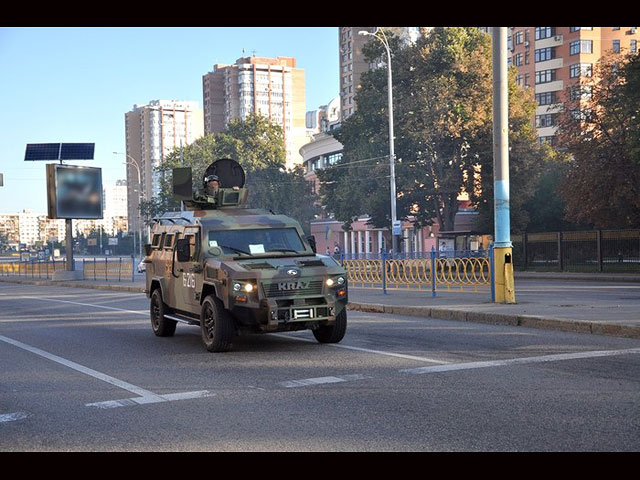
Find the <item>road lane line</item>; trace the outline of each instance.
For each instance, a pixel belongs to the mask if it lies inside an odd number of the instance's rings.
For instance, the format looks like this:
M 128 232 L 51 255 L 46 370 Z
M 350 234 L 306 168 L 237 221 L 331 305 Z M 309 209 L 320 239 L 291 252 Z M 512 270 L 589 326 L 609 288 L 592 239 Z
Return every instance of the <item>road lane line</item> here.
M 202 398 L 208 396 L 212 396 L 209 391 L 183 392 L 164 395 L 159 395 L 155 393 L 76 363 L 45 351 L 1 335 L 0 340 L 16 347 L 23 349 L 57 363 L 128 391 L 139 396 L 128 399 L 86 404 L 86 406 L 96 406 L 100 408 L 110 408 L 122 406 L 138 405 L 194 398 Z
M 426 357 L 422 357 L 390 352 L 370 349 L 340 344 L 324 344 L 324 345 L 333 347 L 346 349 L 387 356 L 418 361 L 422 362 L 439 364 L 444 365 L 451 363 L 446 361 L 431 359 Z M 272 334 L 270 335 L 290 339 L 294 339 L 311 343 L 317 343 L 316 341 L 309 339 L 291 335 L 281 334 Z
M 89 368 L 58 356 L 4 336 L 0 335 L 0 341 L 7 343 L 35 354 L 62 365 L 100 380 L 131 392 L 143 397 L 159 397 L 152 392 Z
M 57 302 L 97 308 L 103 309 L 110 310 L 120 311 L 130 313 L 141 315 L 149 315 L 149 312 L 143 312 L 113 307 L 91 304 L 78 302 L 63 300 L 54 299 L 45 297 L 32 297 L 24 296 L 20 298 L 31 299 L 35 299 L 39 300 Z
M 640 353 L 640 348 L 634 349 L 614 350 L 582 352 L 563 354 L 557 354 L 533 357 L 529 357 L 499 360 L 472 362 L 435 366 L 422 367 L 405 369 L 399 371 L 403 373 L 416 374 L 434 373 L 450 371 L 475 369 L 500 366 L 519 365 L 579 359 L 595 358 L 609 356 L 614 356 L 628 354 L 636 354 Z
M 350 375 L 338 376 L 331 376 L 311 378 L 296 380 L 292 380 L 278 383 L 285 388 L 292 388 L 315 385 L 346 382 L 346 381 L 363 379 L 372 377 L 370 377 L 360 374 L 348 374 Z
M 203 398 L 216 395 L 207 390 L 202 391 L 184 392 L 162 395 L 157 395 L 158 398 L 144 397 L 137 397 L 125 399 L 91 403 L 85 404 L 88 407 L 94 407 L 102 409 L 107 409 L 121 407 L 163 402 L 170 401 Z
M 14 413 L 0 414 L 0 423 L 5 423 L 13 421 L 21 420 L 26 418 L 30 415 L 29 414 L 25 412 L 12 412 Z

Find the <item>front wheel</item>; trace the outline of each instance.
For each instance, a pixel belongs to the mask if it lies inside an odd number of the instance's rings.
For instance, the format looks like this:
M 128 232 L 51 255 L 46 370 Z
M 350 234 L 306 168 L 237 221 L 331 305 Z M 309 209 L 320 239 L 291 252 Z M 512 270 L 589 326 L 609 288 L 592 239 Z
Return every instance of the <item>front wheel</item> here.
M 207 296 L 203 301 L 200 320 L 202 341 L 206 349 L 211 352 L 224 352 L 230 350 L 235 333 L 233 320 L 220 300 L 212 296 Z
M 164 337 L 173 336 L 175 332 L 177 323 L 176 321 L 166 318 L 164 313 L 167 313 L 167 307 L 163 301 L 161 291 L 158 287 L 151 295 L 150 310 L 151 323 L 153 331 L 156 336 Z
M 343 309 L 337 316 L 334 324 L 329 326 L 322 326 L 312 331 L 314 336 L 319 343 L 337 343 L 341 341 L 346 333 L 347 323 L 347 314 L 346 309 Z

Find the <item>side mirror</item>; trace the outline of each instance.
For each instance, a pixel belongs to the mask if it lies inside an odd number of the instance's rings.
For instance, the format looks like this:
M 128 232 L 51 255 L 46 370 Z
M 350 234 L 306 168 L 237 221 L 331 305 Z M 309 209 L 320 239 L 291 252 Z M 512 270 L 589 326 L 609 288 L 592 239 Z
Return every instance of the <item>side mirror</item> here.
M 145 255 L 150 257 L 152 249 L 151 248 L 151 244 L 145 244 L 144 247 Z
M 315 236 L 309 236 L 308 235 L 307 240 L 309 243 L 313 252 L 316 253 L 317 253 L 316 246 Z
M 185 238 L 186 239 L 179 239 L 176 244 L 177 258 L 178 262 L 185 262 L 189 261 L 190 257 L 190 247 L 189 240 Z

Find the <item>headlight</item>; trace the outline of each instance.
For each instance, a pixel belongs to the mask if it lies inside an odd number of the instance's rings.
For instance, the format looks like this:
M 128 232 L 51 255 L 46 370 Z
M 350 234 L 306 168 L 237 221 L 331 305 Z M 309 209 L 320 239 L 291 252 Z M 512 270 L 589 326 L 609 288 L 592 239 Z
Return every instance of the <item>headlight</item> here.
M 335 283 L 333 279 L 329 278 L 325 282 L 328 287 L 332 287 L 334 284 Z
M 257 289 L 257 287 L 255 284 L 248 282 L 234 282 L 232 286 L 233 291 L 236 292 L 240 292 L 241 290 L 247 293 L 251 293 Z
M 345 282 L 345 278 L 341 276 L 336 279 L 336 281 L 338 284 L 339 285 L 343 285 Z

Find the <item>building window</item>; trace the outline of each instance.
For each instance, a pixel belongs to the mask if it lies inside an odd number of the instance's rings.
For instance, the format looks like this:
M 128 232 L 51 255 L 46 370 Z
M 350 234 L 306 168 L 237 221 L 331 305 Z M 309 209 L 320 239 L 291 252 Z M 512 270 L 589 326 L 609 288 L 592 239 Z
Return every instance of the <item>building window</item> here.
M 329 166 L 330 165 L 334 165 L 339 162 L 342 158 L 343 155 L 342 152 L 336 152 L 338 153 L 333 153 L 328 155 L 327 158 Z
M 550 69 L 548 70 L 543 70 L 535 72 L 535 84 L 539 84 L 553 82 L 556 78 L 556 69 Z
M 616 53 L 620 53 L 620 40 L 613 40 L 613 52 Z
M 556 92 L 547 92 L 543 93 L 535 94 L 535 98 L 539 106 L 550 105 L 556 103 Z
M 519 66 L 523 65 L 522 64 L 522 54 L 519 53 L 514 56 L 514 65 Z
M 555 27 L 535 27 L 535 40 L 539 40 L 552 37 L 555 33 Z
M 545 114 L 541 115 L 536 115 L 536 127 L 539 128 L 554 126 L 556 122 L 556 115 L 552 114 Z
M 540 144 L 547 143 L 551 145 L 554 145 L 555 143 L 555 136 L 541 136 L 539 137 L 538 138 L 538 143 Z
M 637 50 L 637 40 L 634 39 L 630 41 L 630 51 L 631 53 L 635 53 Z
M 573 55 L 583 53 L 593 53 L 593 40 L 577 40 L 570 43 L 570 55 Z
M 570 32 L 576 32 L 582 30 L 592 31 L 593 29 L 593 27 L 570 27 Z
M 551 47 L 547 47 L 549 48 L 536 49 L 534 53 L 535 53 L 535 63 L 550 60 L 554 58 L 555 58 L 555 48 Z
M 523 43 L 523 31 L 519 31 L 514 35 L 515 39 L 515 44 L 518 45 Z
M 570 65 L 570 78 L 585 77 L 592 77 L 592 64 L 588 63 L 578 63 Z
M 592 97 L 592 87 L 588 85 L 575 85 L 571 87 L 570 96 L 571 100 L 574 101 L 579 100 L 588 99 Z

